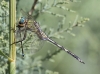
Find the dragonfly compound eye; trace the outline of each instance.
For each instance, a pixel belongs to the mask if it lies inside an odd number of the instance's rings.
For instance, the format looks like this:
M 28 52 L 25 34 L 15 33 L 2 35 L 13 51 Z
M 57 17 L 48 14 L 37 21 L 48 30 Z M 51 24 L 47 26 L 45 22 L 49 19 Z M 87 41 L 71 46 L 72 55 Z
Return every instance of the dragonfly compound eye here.
M 23 18 L 22 16 L 19 22 L 19 24 L 24 24 L 25 20 L 24 16 Z

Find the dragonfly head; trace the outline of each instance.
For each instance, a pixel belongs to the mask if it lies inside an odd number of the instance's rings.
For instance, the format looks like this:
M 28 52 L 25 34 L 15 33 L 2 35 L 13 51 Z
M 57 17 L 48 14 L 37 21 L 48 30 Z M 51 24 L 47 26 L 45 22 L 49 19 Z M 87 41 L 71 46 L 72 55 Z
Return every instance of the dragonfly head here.
M 24 16 L 23 18 L 22 16 L 19 22 L 19 24 L 24 24 L 25 20 Z

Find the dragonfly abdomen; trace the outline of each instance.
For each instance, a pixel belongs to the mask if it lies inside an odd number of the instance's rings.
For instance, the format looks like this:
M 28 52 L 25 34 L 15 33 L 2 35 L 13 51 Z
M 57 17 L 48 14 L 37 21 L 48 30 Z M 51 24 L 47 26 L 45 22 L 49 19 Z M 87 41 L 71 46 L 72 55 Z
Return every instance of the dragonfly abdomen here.
M 84 64 L 85 64 L 78 56 L 74 54 L 70 51 L 65 48 L 54 41 L 52 39 L 48 38 L 47 37 L 47 41 L 48 41 L 52 43 L 61 49 L 65 51 L 69 54 L 80 62 Z

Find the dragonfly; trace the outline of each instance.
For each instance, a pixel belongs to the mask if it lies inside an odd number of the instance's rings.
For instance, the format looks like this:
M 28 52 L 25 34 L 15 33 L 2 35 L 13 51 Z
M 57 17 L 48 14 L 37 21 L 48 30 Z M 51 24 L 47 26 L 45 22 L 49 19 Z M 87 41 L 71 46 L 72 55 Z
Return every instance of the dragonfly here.
M 23 17 L 22 16 L 19 22 L 20 26 L 19 24 L 17 27 L 22 28 L 24 29 L 20 29 L 25 31 L 25 33 L 23 39 L 15 42 L 16 43 L 17 43 L 21 42 L 22 45 L 22 41 L 24 41 L 26 39 L 26 35 L 27 31 L 28 30 L 35 33 L 40 40 L 48 41 L 49 42 L 53 44 L 66 52 L 76 59 L 80 62 L 84 64 L 85 64 L 79 57 L 70 51 L 59 44 L 53 40 L 48 37 L 42 30 L 40 27 L 39 23 L 35 21 L 33 21 L 31 25 L 29 24 L 28 19 L 26 19 Z M 22 52 L 23 52 L 23 51 L 22 50 Z
M 22 46 L 22 40 L 23 42 L 26 38 L 26 35 L 28 30 L 36 34 L 39 39 L 42 40 L 47 41 L 51 43 L 59 48 L 63 50 L 73 57 L 80 62 L 84 64 L 85 64 L 79 57 L 67 49 L 62 46 L 63 45 L 58 44 L 58 43 L 47 36 L 46 33 L 44 33 L 40 27 L 39 23 L 33 20 L 32 21 L 30 25 L 29 19 L 33 17 L 32 16 L 31 17 L 29 13 L 28 18 L 21 17 L 21 18 L 18 25 L 17 26 L 20 30 L 21 31 L 25 31 L 24 34 L 23 38 L 20 40 L 13 43 L 19 43 L 20 41 Z M 22 53 L 24 53 L 23 50 L 22 48 Z M 31 12 L 31 14 L 32 14 L 32 13 Z M 20 34 L 20 36 L 21 36 L 21 35 Z

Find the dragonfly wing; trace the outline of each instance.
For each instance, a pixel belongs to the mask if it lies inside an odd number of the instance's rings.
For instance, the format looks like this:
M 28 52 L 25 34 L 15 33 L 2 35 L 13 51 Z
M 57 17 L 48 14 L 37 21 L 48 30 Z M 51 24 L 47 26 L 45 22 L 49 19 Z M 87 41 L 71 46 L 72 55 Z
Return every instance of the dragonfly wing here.
M 21 12 L 25 17 L 26 18 L 29 20 L 34 18 L 33 17 L 32 15 L 28 15 L 30 14 L 26 12 L 22 9 L 20 10 Z
M 39 51 L 43 48 L 45 41 L 41 40 L 37 37 L 37 34 L 36 36 L 35 34 L 34 39 L 32 42 L 30 48 L 31 46 L 31 53 L 35 53 Z

